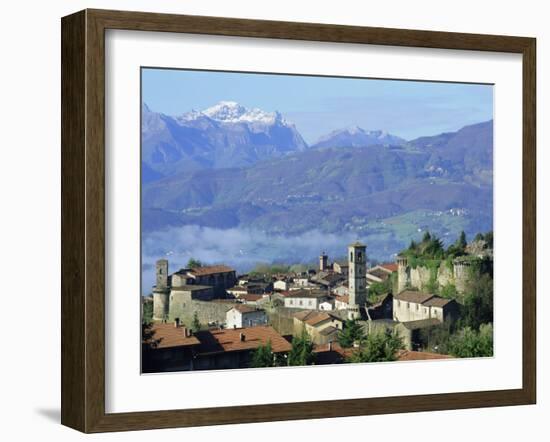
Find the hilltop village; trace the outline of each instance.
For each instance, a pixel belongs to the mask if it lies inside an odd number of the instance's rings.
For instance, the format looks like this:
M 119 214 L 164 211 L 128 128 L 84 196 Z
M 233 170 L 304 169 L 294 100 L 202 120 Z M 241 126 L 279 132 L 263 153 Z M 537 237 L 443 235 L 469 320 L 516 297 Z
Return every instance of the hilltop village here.
M 468 244 L 464 233 L 446 249 L 439 239 L 425 231 L 424 237 L 399 253 L 395 262 L 369 265 L 366 245 L 356 242 L 342 248 L 347 259 L 333 260 L 322 251 L 317 266 L 300 271 L 277 268 L 242 275 L 226 264 L 206 265 L 192 259 L 186 267 L 171 273 L 169 260 L 161 259 L 156 262 L 156 283 L 150 296 L 142 297 L 142 372 L 154 372 L 198 370 L 405 360 L 423 360 L 486 356 L 492 356 L 492 233 L 477 236 Z

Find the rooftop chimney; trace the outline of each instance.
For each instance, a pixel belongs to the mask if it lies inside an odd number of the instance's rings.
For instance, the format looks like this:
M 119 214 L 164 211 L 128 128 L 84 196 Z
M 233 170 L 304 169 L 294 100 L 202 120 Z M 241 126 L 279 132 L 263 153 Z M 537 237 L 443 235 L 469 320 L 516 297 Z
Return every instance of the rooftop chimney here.
M 329 341 L 328 344 L 328 351 L 332 351 L 332 347 L 333 345 L 332 341 Z
M 244 342 L 245 341 L 245 337 L 244 333 L 241 332 L 239 336 L 241 342 Z
M 175 318 L 174 322 L 174 326 L 177 328 L 178 326 L 179 328 L 180 322 L 179 318 Z

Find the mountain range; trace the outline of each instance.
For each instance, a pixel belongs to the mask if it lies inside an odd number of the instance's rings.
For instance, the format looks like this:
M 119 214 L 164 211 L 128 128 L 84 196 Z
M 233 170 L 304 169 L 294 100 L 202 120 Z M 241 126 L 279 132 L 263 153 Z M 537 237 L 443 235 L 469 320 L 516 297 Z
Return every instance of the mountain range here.
M 248 109 L 233 102 L 223 102 L 203 111 L 193 111 L 174 118 L 156 113 L 143 106 L 142 228 L 146 233 L 172 226 L 199 225 L 222 229 L 244 227 L 275 234 L 300 234 L 315 229 L 324 232 L 354 232 L 361 236 L 370 235 L 371 242 L 388 251 L 400 247 L 420 230 L 430 229 L 442 236 L 454 237 L 461 229 L 471 234 L 492 229 L 493 123 L 489 121 L 464 127 L 458 131 L 423 137 L 408 141 L 382 131 L 368 131 L 355 127 L 334 131 L 309 147 L 295 127 L 280 114 Z
M 248 109 L 234 102 L 224 101 L 202 111 L 193 111 L 174 117 L 151 111 L 146 104 L 142 104 L 142 164 L 145 182 L 153 181 L 164 176 L 210 168 L 247 167 L 265 159 L 277 157 L 290 153 L 306 150 L 308 146 L 293 124 L 284 119 L 279 112 L 268 113 L 258 109 Z

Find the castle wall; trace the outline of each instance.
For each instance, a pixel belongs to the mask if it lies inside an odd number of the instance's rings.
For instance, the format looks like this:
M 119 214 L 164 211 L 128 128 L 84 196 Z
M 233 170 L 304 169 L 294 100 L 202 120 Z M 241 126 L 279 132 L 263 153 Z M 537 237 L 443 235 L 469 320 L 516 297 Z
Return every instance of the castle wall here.
M 412 268 L 407 264 L 405 259 L 398 260 L 397 283 L 397 293 L 399 293 L 407 288 L 411 288 L 421 290 L 426 290 L 431 278 L 431 269 L 423 266 L 419 266 Z M 467 288 L 468 279 L 470 278 L 470 265 L 467 263 L 454 263 L 452 271 L 448 266 L 446 262 L 442 261 L 437 271 L 436 281 L 440 288 L 453 284 L 456 288 L 458 293 L 463 293 Z
M 425 289 L 430 281 L 432 272 L 430 268 L 424 267 L 420 267 L 412 268 L 410 270 L 410 285 L 421 290 Z
M 230 302 L 200 301 L 201 300 L 188 300 L 171 304 L 170 309 L 169 320 L 172 321 L 176 318 L 179 318 L 182 323 L 188 326 L 192 324 L 193 318 L 196 311 L 200 323 L 204 325 L 213 322 L 220 324 L 224 324 L 226 319 L 226 312 L 238 303 Z
M 153 292 L 153 320 L 161 321 L 167 318 L 169 314 L 169 292 Z

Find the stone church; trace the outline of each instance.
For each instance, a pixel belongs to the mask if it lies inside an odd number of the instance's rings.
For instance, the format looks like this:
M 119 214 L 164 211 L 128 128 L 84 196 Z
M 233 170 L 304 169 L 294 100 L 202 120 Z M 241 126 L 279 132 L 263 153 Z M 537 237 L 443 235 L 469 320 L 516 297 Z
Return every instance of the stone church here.
M 156 262 L 156 284 L 153 290 L 153 319 L 159 321 L 167 320 L 179 315 L 182 309 L 194 301 L 208 301 L 218 298 L 225 298 L 227 289 L 234 286 L 237 280 L 235 270 L 225 265 L 215 265 L 181 269 L 169 275 L 169 264 L 167 259 L 161 259 Z

